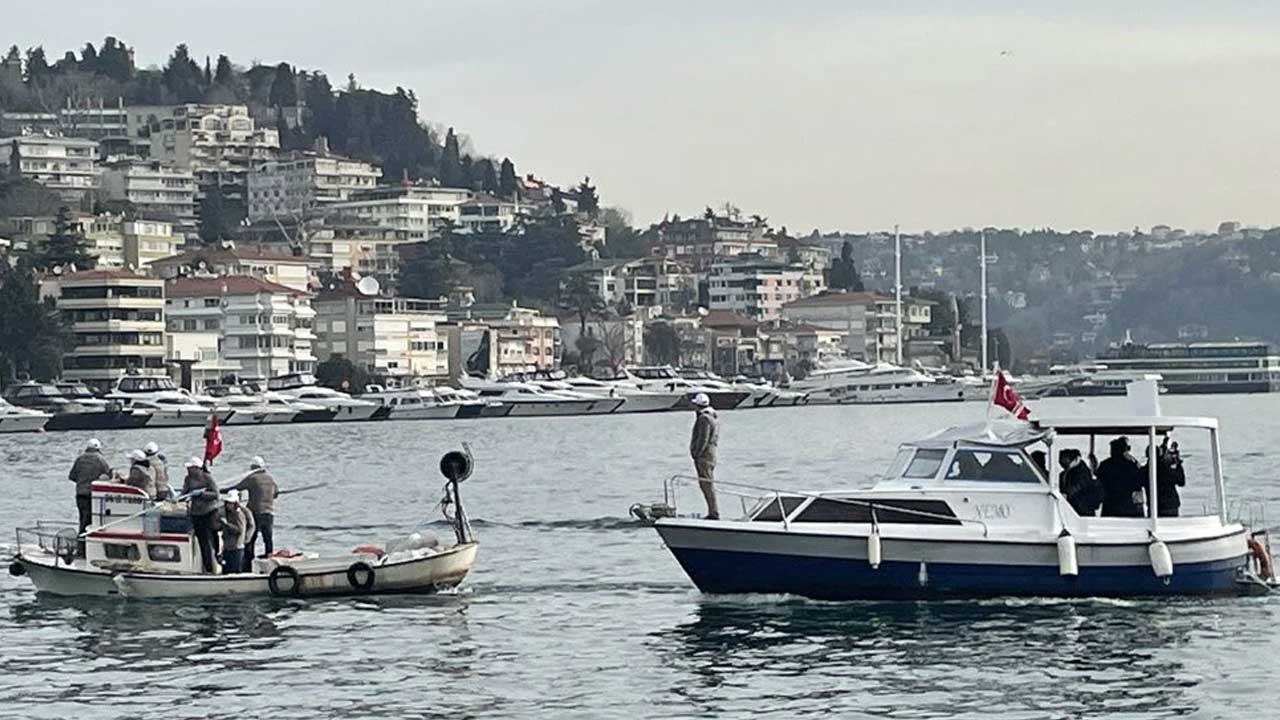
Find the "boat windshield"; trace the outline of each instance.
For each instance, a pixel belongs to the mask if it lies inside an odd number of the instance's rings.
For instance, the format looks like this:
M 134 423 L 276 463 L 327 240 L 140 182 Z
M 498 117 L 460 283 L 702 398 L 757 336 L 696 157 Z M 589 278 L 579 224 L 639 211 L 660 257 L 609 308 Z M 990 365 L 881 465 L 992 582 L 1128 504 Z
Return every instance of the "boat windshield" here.
M 1038 483 L 1039 478 L 1026 457 L 1018 452 L 990 450 L 972 450 L 962 449 L 956 451 L 945 476 L 945 480 L 955 480 Z
M 946 450 L 938 449 L 918 449 L 902 474 L 904 478 L 919 479 L 934 478 L 941 467 L 946 454 Z

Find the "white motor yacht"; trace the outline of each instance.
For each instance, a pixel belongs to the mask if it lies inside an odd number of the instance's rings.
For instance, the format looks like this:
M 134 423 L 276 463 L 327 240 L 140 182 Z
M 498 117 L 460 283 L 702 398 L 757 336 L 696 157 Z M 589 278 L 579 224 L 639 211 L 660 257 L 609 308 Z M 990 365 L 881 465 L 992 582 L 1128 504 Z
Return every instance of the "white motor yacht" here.
M 368 385 L 360 399 L 378 403 L 387 411 L 386 419 L 397 420 L 450 419 L 457 416 L 462 404 L 443 401 L 428 393 L 416 388 L 385 388 L 379 385 Z
M 859 404 L 953 402 L 972 399 L 974 388 L 966 383 L 954 382 L 942 382 L 917 370 L 884 363 L 874 365 L 854 360 L 844 360 L 814 369 L 804 379 L 793 381 L 790 386 L 792 390 L 808 393 L 808 404 Z
M 636 384 L 624 378 L 606 382 L 586 377 L 565 377 L 560 381 L 565 387 L 579 393 L 599 397 L 622 397 L 626 402 L 615 412 L 626 413 L 661 412 L 677 409 L 686 400 L 685 393 L 651 391 L 642 389 Z
M 206 425 L 212 415 L 217 414 L 220 422 L 226 422 L 234 413 L 229 410 L 215 410 L 197 403 L 179 390 L 172 380 L 165 376 L 126 375 L 119 380 L 112 391 L 104 399 L 118 401 L 128 408 L 147 411 L 151 414 L 147 427 L 192 427 Z
M 464 388 L 473 390 L 484 400 L 499 400 L 510 407 L 508 416 L 560 416 L 611 413 L 623 404 L 622 398 L 584 398 L 548 391 L 529 383 L 486 380 L 464 376 L 458 380 Z
M 670 365 L 629 368 L 624 371 L 623 378 L 643 390 L 682 394 L 686 399 L 678 406 L 682 409 L 689 409 L 689 400 L 699 393 L 707 394 L 713 408 L 719 410 L 734 409 L 748 402 L 752 393 L 746 390 L 736 390 L 725 385 L 713 386 L 681 377 Z
M 441 403 L 455 404 L 459 406 L 456 418 L 463 419 L 485 417 L 501 417 L 510 413 L 511 405 L 503 403 L 499 400 L 481 398 L 478 393 L 471 390 L 446 386 L 438 386 L 430 388 L 419 388 L 420 393 Z
M 272 378 L 268 382 L 268 389 L 287 399 L 298 400 L 309 404 L 336 411 L 334 421 L 360 421 L 372 419 L 384 408 L 377 403 L 359 399 L 338 391 L 317 385 L 314 376 L 308 373 L 293 373 Z
M 206 387 L 206 393 L 218 406 L 230 409 L 234 412 L 225 424 L 231 425 L 291 423 L 302 410 L 292 407 L 280 397 L 273 401 L 262 396 L 245 392 L 239 385 L 212 385 Z
M 51 417 L 50 414 L 13 405 L 4 400 L 0 399 L 0 433 L 33 432 L 42 430 Z

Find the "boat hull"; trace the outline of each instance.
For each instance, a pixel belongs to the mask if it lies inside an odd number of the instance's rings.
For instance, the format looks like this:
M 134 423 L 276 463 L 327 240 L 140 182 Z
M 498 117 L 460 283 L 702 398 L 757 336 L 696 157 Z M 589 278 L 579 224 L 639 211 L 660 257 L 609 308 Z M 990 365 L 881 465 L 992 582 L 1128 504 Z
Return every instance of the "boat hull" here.
M 131 429 L 139 428 L 149 424 L 153 416 L 146 411 L 117 410 L 109 410 L 98 412 L 73 412 L 56 414 L 44 425 L 47 431 L 65 431 Z
M 431 405 L 414 407 L 410 409 L 392 408 L 388 420 L 425 420 L 448 419 L 458 417 L 462 405 L 452 404 L 445 404 L 441 405 Z
M 679 404 L 686 399 L 681 395 L 664 395 L 660 394 L 646 395 L 634 394 L 632 395 L 624 395 L 625 401 L 615 412 L 622 413 L 637 413 L 662 412 L 676 409 Z
M 36 432 L 42 430 L 51 418 L 47 415 L 13 415 L 0 417 L 0 433 Z
M 22 557 L 17 557 L 39 593 L 67 596 L 124 597 L 135 599 L 169 599 L 236 596 L 269 596 L 273 594 L 267 574 L 187 575 L 144 573 L 111 573 L 101 570 L 65 566 L 52 561 L 51 557 Z M 468 542 L 431 555 L 381 565 L 366 558 L 373 570 L 373 581 L 367 589 L 354 588 L 348 577 L 348 568 L 363 558 L 356 556 L 303 562 L 296 565 L 301 583 L 298 593 L 283 593 L 291 597 L 427 593 L 456 587 L 465 577 L 474 563 L 478 545 Z
M 250 409 L 237 409 L 230 418 L 222 424 L 229 425 L 251 425 L 293 423 L 298 412 L 270 410 L 257 413 Z
M 882 562 L 873 569 L 866 558 L 866 536 L 811 534 L 799 532 L 762 532 L 660 523 L 656 527 L 678 562 L 699 589 L 710 594 L 739 593 L 791 594 L 825 600 L 943 599 L 1006 596 L 1066 597 L 1119 597 L 1233 594 L 1240 592 L 1239 578 L 1248 561 L 1244 530 L 1217 537 L 1167 543 L 1174 561 L 1174 574 L 1166 580 L 1154 575 L 1145 543 L 1078 545 L 1079 575 L 1063 577 L 1059 572 L 1056 542 L 936 541 L 913 538 L 882 538 Z
M 200 411 L 189 411 L 174 409 L 156 409 L 151 411 L 151 418 L 147 425 L 149 427 L 202 427 L 208 425 L 210 417 L 216 413 L 208 410 Z M 217 415 L 220 423 L 225 424 L 235 413 L 231 411 L 217 411 Z

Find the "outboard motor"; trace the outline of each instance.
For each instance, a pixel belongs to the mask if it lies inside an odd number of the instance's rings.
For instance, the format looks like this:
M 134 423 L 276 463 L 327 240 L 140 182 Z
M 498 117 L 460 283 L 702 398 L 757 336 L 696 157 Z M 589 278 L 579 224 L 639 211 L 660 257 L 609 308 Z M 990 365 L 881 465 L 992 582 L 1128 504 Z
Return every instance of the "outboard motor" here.
M 449 451 L 442 456 L 439 466 L 441 474 L 446 478 L 445 496 L 440 503 L 446 517 L 454 527 L 458 545 L 470 542 L 469 524 L 466 518 L 459 491 L 459 484 L 469 478 L 473 470 L 473 460 L 469 448 L 464 442 L 464 451 Z M 454 509 L 451 517 L 449 509 L 450 505 Z

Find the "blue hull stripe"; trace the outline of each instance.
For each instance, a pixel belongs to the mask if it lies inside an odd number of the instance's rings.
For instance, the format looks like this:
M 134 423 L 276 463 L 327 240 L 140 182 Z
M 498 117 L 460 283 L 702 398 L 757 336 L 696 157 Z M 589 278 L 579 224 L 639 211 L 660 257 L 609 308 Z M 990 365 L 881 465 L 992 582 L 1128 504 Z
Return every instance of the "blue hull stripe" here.
M 701 549 L 672 548 L 673 554 L 699 589 L 707 593 L 784 593 L 826 600 L 963 598 L 1005 596 L 1067 597 L 1114 597 L 1229 594 L 1238 593 L 1237 571 L 1246 565 L 1246 556 L 1214 561 L 1175 565 L 1174 574 L 1167 582 L 1155 577 L 1150 566 L 1080 567 L 1079 577 L 1060 577 L 1057 566 L 987 565 L 947 563 L 926 564 L 926 579 L 922 586 L 919 562 L 886 562 L 873 570 L 865 560 L 857 560 Z

